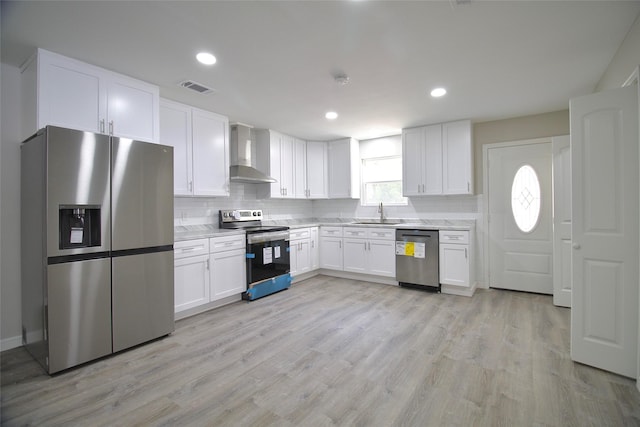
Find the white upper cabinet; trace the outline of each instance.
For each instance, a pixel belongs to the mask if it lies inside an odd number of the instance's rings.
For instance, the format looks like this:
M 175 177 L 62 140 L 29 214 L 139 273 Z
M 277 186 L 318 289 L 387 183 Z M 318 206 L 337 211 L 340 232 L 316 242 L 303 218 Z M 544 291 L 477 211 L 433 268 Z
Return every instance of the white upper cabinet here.
M 228 118 L 214 113 L 195 108 L 179 103 L 162 99 L 160 108 L 161 122 L 161 144 L 174 146 L 174 194 L 181 196 L 229 196 L 229 147 Z
M 473 194 L 473 189 L 471 124 L 469 120 L 425 126 L 416 128 L 404 129 L 402 134 L 403 142 L 403 195 L 408 196 L 467 194 Z
M 329 142 L 328 148 L 329 160 L 329 198 L 352 198 L 356 199 L 360 197 L 360 167 L 359 142 L 351 137 Z
M 307 158 L 306 154 L 307 148 L 307 144 L 304 140 L 296 139 L 293 140 L 293 168 L 294 172 L 293 187 L 294 197 L 299 199 L 308 198 L 307 175 Z
M 161 127 L 160 142 L 165 145 L 169 145 L 174 147 L 174 195 L 193 195 L 193 183 L 192 166 L 193 168 L 192 145 L 191 107 L 163 99 L 161 99 L 160 108 L 160 117 Z
M 314 142 L 309 142 L 270 130 L 264 129 L 258 129 L 254 131 L 256 141 L 257 163 L 256 168 L 277 180 L 277 183 L 261 184 L 258 193 L 259 197 L 308 199 L 309 198 L 327 198 L 327 183 L 326 185 L 327 152 L 326 143 Z
M 307 141 L 306 146 L 306 170 L 307 198 L 314 199 L 322 199 L 328 197 L 328 152 L 327 143 L 323 142 Z
M 52 125 L 152 142 L 159 141 L 159 88 L 154 85 L 47 51 L 38 49 L 36 54 L 23 66 L 22 72 L 23 114 L 23 138 L 28 137 L 44 126 Z
M 443 194 L 473 194 L 473 148 L 471 134 L 471 122 L 467 120 L 447 123 L 442 124 L 442 160 Z
M 257 129 L 254 131 L 257 155 L 256 164 L 256 168 L 272 178 L 276 179 L 277 182 L 269 184 L 260 184 L 258 191 L 259 197 L 283 198 L 287 197 L 287 185 L 292 187 L 293 177 L 292 167 L 293 157 L 293 152 L 292 139 L 285 140 L 285 136 L 272 130 L 264 129 Z M 285 161 L 289 160 L 289 167 L 287 172 L 283 178 L 282 171 L 286 168 L 283 162 L 283 156 Z M 283 154 L 288 148 L 289 152 Z

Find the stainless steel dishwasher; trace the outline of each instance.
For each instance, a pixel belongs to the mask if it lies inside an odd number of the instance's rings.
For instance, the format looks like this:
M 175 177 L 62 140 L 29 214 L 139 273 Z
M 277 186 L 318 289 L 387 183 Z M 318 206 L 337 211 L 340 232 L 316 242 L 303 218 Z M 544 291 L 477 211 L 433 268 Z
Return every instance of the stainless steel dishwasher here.
M 410 287 L 440 292 L 441 288 L 439 280 L 439 230 L 411 229 L 396 229 L 396 278 L 400 286 Z

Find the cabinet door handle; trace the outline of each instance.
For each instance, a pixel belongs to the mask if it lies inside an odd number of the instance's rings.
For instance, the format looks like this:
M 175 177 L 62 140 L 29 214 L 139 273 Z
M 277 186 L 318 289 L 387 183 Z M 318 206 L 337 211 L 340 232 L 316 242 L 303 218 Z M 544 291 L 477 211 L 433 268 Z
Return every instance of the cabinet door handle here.
M 188 188 L 190 193 L 191 192 L 193 191 L 193 181 L 189 181 Z
M 112 119 L 109 123 L 109 135 L 113 135 L 114 125 L 114 123 Z
M 466 249 L 465 247 L 465 259 L 468 259 L 467 247 Z
M 342 241 L 339 241 L 339 248 L 342 248 Z
M 208 258 L 206 264 L 206 269 L 209 270 L 210 268 L 210 261 Z
M 100 129 L 100 133 L 105 133 L 105 119 L 101 119 L 99 125 Z

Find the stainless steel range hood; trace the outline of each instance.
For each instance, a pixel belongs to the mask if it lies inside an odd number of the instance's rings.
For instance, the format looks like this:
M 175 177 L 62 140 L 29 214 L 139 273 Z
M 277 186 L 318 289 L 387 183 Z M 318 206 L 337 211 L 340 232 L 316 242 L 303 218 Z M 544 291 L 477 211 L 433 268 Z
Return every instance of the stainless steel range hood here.
M 237 123 L 230 125 L 230 181 L 242 183 L 274 183 L 278 181 L 255 168 L 252 164 L 252 155 L 255 151 L 252 153 L 253 145 L 251 131 L 251 127 Z

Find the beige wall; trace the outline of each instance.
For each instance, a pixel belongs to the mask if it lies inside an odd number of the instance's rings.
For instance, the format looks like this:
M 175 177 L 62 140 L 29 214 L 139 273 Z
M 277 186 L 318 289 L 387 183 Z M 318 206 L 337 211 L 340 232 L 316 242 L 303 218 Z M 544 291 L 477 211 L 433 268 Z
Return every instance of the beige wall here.
M 601 91 L 621 86 L 640 64 L 640 13 L 630 30 L 623 41 L 596 87 L 596 91 Z
M 473 129 L 474 146 L 475 190 L 477 194 L 483 193 L 483 160 L 482 155 L 483 145 L 492 143 L 514 141 L 556 136 L 569 134 L 569 109 L 554 112 L 474 124 Z

